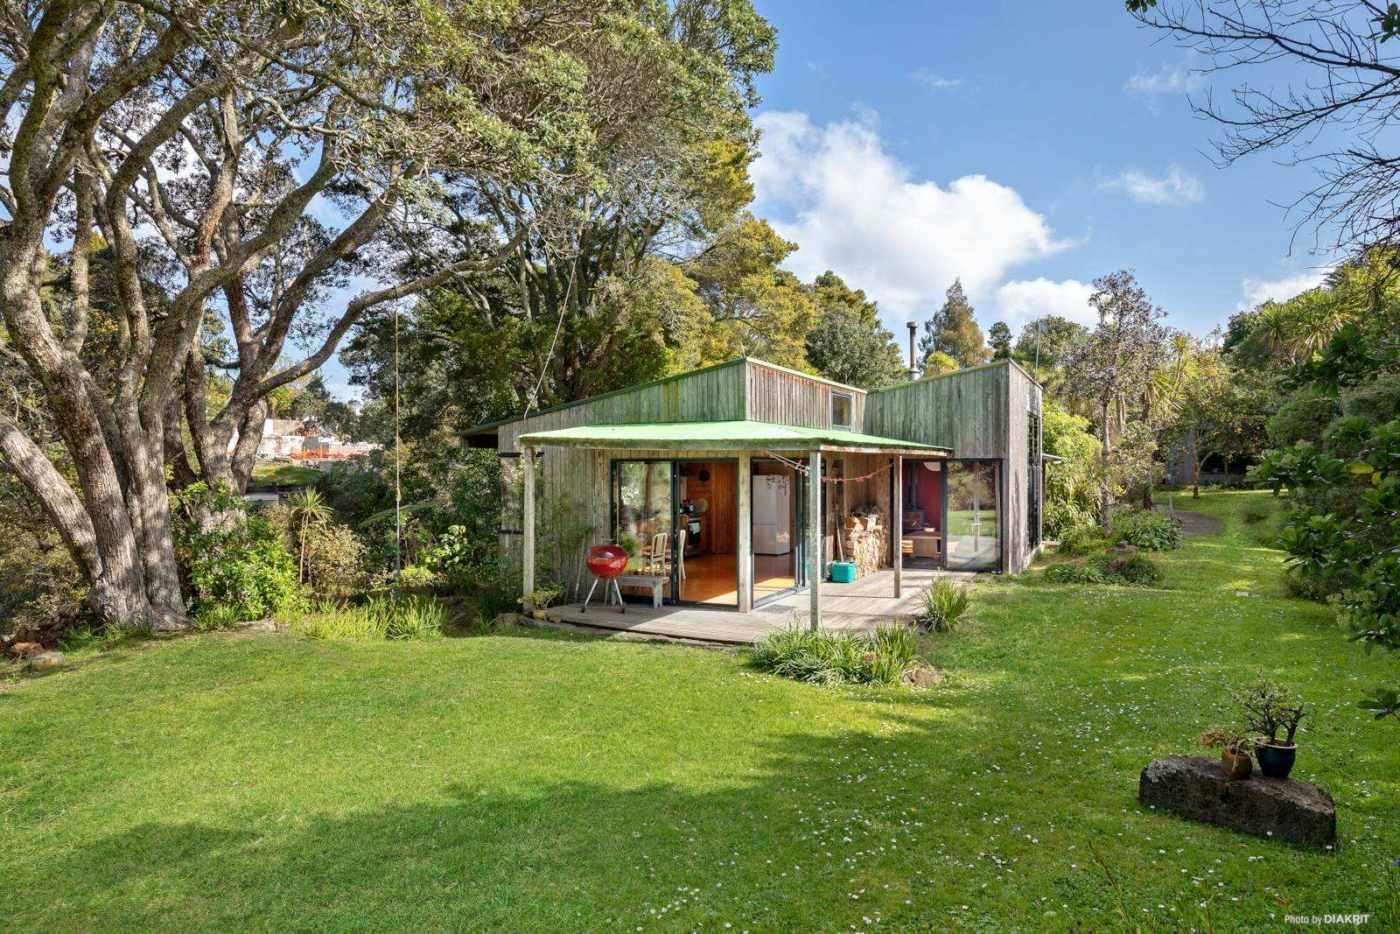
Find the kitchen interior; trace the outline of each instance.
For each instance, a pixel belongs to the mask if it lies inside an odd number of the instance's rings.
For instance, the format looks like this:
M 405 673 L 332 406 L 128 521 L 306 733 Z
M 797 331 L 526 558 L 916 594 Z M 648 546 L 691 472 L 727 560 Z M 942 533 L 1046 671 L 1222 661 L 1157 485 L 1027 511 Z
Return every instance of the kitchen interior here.
M 678 528 L 685 531 L 681 560 L 677 563 L 684 574 L 680 582 L 680 599 L 685 602 L 725 606 L 738 606 L 737 546 L 738 476 L 737 463 L 733 461 L 685 461 L 678 464 L 679 504 Z
M 797 482 L 797 473 L 791 466 L 778 460 L 754 459 L 752 466 L 752 489 L 751 506 L 754 602 L 786 592 L 796 586 Z

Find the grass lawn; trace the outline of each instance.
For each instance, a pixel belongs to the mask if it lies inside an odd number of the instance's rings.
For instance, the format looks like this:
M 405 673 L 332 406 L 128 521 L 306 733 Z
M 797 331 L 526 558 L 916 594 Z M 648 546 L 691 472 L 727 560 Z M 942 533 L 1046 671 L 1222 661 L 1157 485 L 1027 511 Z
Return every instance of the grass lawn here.
M 1326 608 L 1285 597 L 1278 552 L 1266 547 L 1274 520 L 1244 521 L 1274 505 L 1267 494 L 1209 493 L 1194 505 L 1223 520 L 1223 531 L 1161 559 L 1168 577 L 1161 590 L 1045 585 L 1036 575 L 979 585 L 971 623 L 927 645 L 950 682 L 922 696 L 892 689 L 822 689 L 755 674 L 730 652 L 512 633 L 423 644 L 322 643 L 287 635 L 212 635 L 130 646 L 85 658 L 58 674 L 0 685 L 0 911 L 6 930 L 513 930 L 1180 929 L 1281 929 L 1284 913 L 1375 912 L 1370 929 L 1400 930 L 1400 733 L 1354 708 L 1364 689 L 1396 675 L 1398 661 L 1347 644 Z M 1188 751 L 1198 730 L 1228 715 L 1228 690 L 1262 669 L 1303 691 L 1316 713 L 1304 726 L 1296 777 L 1325 783 L 1338 801 L 1341 846 L 1335 853 L 1310 853 L 1145 811 L 1134 800 L 1139 769 L 1153 756 Z
M 249 484 L 249 491 L 287 486 L 302 486 L 315 484 L 321 473 L 318 469 L 299 464 L 280 462 L 260 462 L 254 465 Z

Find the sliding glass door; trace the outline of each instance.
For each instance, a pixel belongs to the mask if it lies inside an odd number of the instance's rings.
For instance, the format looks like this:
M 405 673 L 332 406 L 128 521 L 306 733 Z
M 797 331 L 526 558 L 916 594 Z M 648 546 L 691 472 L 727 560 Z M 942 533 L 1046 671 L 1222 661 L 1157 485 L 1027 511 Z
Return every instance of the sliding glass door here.
M 752 461 L 751 492 L 751 534 L 753 569 L 753 603 L 757 606 L 788 594 L 806 585 L 805 557 L 807 552 L 806 519 L 807 486 L 805 474 L 796 470 L 788 463 L 774 459 L 756 458 Z
M 628 573 L 671 576 L 675 525 L 674 463 L 670 461 L 618 461 L 614 463 L 612 500 L 614 513 L 614 540 L 627 551 L 630 557 Z
M 947 470 L 946 521 L 946 566 L 949 570 L 972 571 L 996 571 L 1001 567 L 1000 515 L 1001 510 L 999 464 L 993 461 L 949 461 Z

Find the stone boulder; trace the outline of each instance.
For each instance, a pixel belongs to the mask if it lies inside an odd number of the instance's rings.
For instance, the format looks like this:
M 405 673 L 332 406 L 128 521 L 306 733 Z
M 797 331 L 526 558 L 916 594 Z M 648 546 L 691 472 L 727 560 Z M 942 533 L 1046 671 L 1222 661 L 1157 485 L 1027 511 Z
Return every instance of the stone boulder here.
M 1248 834 L 1286 841 L 1302 846 L 1322 848 L 1336 844 L 1335 805 L 1329 793 L 1318 785 L 1256 776 L 1246 780 L 1230 780 L 1218 760 L 1196 757 L 1175 756 L 1152 761 L 1141 772 L 1138 797 L 1143 804 L 1193 820 L 1220 825 Z
M 945 676 L 941 670 L 931 666 L 919 665 L 908 669 L 903 674 L 901 679 L 903 684 L 914 689 L 925 690 L 933 688 L 943 683 Z

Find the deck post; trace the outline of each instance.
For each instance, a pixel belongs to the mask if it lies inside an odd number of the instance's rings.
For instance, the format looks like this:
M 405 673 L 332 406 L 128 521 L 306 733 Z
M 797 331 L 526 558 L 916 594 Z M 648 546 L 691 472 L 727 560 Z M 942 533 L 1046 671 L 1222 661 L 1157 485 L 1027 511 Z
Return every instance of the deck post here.
M 808 555 L 807 560 L 810 597 L 810 628 L 815 631 L 821 628 L 821 586 L 823 566 L 821 548 L 824 535 L 824 525 L 822 513 L 823 489 L 821 468 L 822 456 L 819 449 L 810 452 L 808 464 Z
M 524 447 L 521 459 L 523 478 L 523 533 L 522 556 L 522 597 L 527 601 L 525 607 L 527 611 L 533 609 L 528 603 L 529 595 L 535 591 L 535 505 L 535 453 L 532 447 Z
M 896 455 L 894 459 L 894 493 L 892 502 L 891 533 L 893 540 L 893 596 L 897 599 L 902 596 L 903 516 L 903 455 Z
M 738 590 L 737 605 L 739 613 L 747 613 L 752 610 L 753 596 L 753 572 L 754 568 L 752 546 L 751 457 L 749 453 L 741 453 L 738 458 L 737 475 L 738 494 L 737 499 L 737 582 Z

